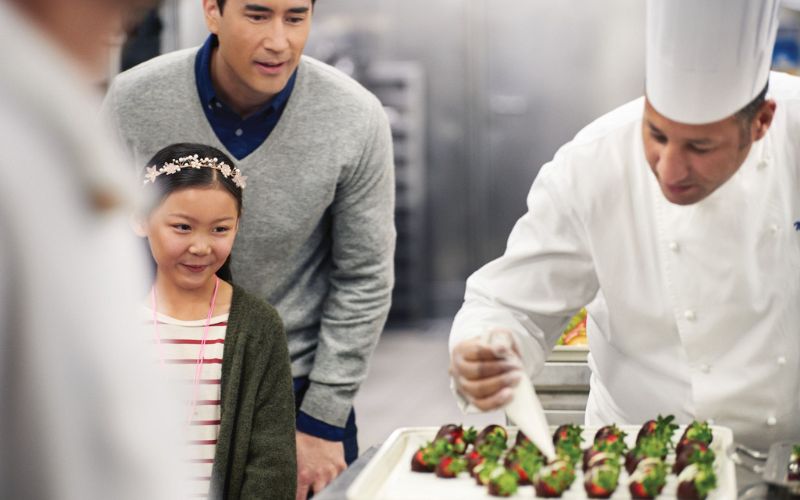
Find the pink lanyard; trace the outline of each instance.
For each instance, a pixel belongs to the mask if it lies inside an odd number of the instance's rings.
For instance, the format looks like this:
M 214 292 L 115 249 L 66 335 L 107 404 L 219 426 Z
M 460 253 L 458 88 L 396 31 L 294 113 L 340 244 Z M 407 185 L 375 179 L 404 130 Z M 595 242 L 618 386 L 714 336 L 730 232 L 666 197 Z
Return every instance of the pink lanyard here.
M 199 384 L 202 368 L 204 361 L 204 352 L 211 320 L 215 305 L 220 279 L 215 276 L 216 279 L 210 306 L 204 328 L 204 331 L 196 364 L 195 374 L 193 382 L 192 399 L 187 423 L 191 423 L 194 412 L 196 406 L 199 389 Z M 157 311 L 155 286 L 153 286 L 151 293 L 154 333 L 157 341 L 159 354 L 159 360 L 162 368 L 165 364 L 161 339 L 158 329 Z

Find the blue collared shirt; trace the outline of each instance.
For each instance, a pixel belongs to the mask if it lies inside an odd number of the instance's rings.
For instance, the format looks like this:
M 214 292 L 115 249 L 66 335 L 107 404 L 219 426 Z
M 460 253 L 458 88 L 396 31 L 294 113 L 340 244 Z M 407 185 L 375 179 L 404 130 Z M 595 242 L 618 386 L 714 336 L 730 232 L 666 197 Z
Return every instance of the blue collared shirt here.
M 196 55 L 195 66 L 196 85 L 203 109 L 208 121 L 218 138 L 226 148 L 237 160 L 241 160 L 258 148 L 268 137 L 277 124 L 285 108 L 294 87 L 297 71 L 292 74 L 285 87 L 260 109 L 244 120 L 218 97 L 212 83 L 210 69 L 213 50 L 218 44 L 216 35 L 211 34 Z

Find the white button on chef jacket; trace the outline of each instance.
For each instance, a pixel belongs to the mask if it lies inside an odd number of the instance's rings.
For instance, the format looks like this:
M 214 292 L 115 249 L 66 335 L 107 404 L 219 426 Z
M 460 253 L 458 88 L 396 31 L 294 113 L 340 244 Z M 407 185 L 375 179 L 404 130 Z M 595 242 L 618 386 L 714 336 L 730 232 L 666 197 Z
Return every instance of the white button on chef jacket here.
M 714 415 L 715 423 L 733 428 L 737 441 L 760 449 L 779 439 L 800 440 L 800 333 L 800 233 L 793 230 L 793 221 L 800 219 L 800 148 L 790 147 L 800 136 L 800 79 L 773 73 L 769 92 L 778 102 L 775 118 L 767 136 L 753 145 L 744 164 L 730 180 L 701 202 L 690 206 L 676 206 L 665 200 L 645 159 L 641 139 L 642 100 L 633 101 L 595 121 L 557 152 L 555 158 L 541 169 L 528 196 L 528 211 L 514 226 L 504 255 L 481 268 L 468 279 L 464 305 L 454 320 L 449 344 L 484 333 L 488 328 L 500 326 L 513 330 L 531 376 L 543 367 L 544 360 L 572 313 L 588 303 L 589 364 L 592 372 L 586 418 L 587 424 L 639 424 L 659 414 L 673 413 L 684 424 L 699 415 Z M 776 222 L 787 228 L 767 239 L 764 228 Z M 710 362 L 715 369 L 700 374 L 691 367 Z M 765 431 L 765 412 L 769 412 L 777 422 Z M 758 170 L 757 163 L 768 156 L 771 168 Z M 672 241 L 681 241 L 679 256 L 669 248 Z M 688 310 L 697 311 L 694 321 L 685 321 Z M 785 365 L 775 362 L 785 355 Z

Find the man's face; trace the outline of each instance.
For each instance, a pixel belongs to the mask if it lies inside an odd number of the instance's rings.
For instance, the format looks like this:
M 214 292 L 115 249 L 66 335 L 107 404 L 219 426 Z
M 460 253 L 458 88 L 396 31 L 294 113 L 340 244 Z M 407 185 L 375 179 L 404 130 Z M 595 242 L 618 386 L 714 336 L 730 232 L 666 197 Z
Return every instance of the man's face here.
M 206 21 L 210 31 L 219 37 L 219 45 L 212 63 L 213 73 L 223 88 L 223 93 L 251 104 L 259 104 L 267 101 L 283 89 L 298 65 L 310 32 L 312 8 L 312 0 L 227 0 L 221 13 L 215 0 L 204 0 Z
M 642 127 L 645 156 L 667 200 L 678 205 L 689 205 L 701 201 L 732 177 L 746 158 L 754 138 L 748 129 L 748 133 L 743 133 L 739 119 L 733 116 L 714 123 L 699 125 L 689 125 L 673 121 L 660 114 L 646 101 Z

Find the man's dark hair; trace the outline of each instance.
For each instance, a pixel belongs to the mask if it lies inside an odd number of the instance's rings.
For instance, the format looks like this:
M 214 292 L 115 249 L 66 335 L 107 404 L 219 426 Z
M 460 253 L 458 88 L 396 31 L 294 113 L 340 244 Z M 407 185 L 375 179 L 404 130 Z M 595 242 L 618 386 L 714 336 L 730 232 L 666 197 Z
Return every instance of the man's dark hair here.
M 221 14 L 223 10 L 226 0 L 217 0 L 218 6 Z M 316 0 L 312 0 L 312 6 L 314 5 Z
M 762 90 L 757 96 L 734 115 L 739 124 L 740 130 L 740 147 L 746 147 L 750 143 L 749 139 L 750 127 L 756 115 L 761 108 L 765 101 L 769 83 L 767 83 Z

